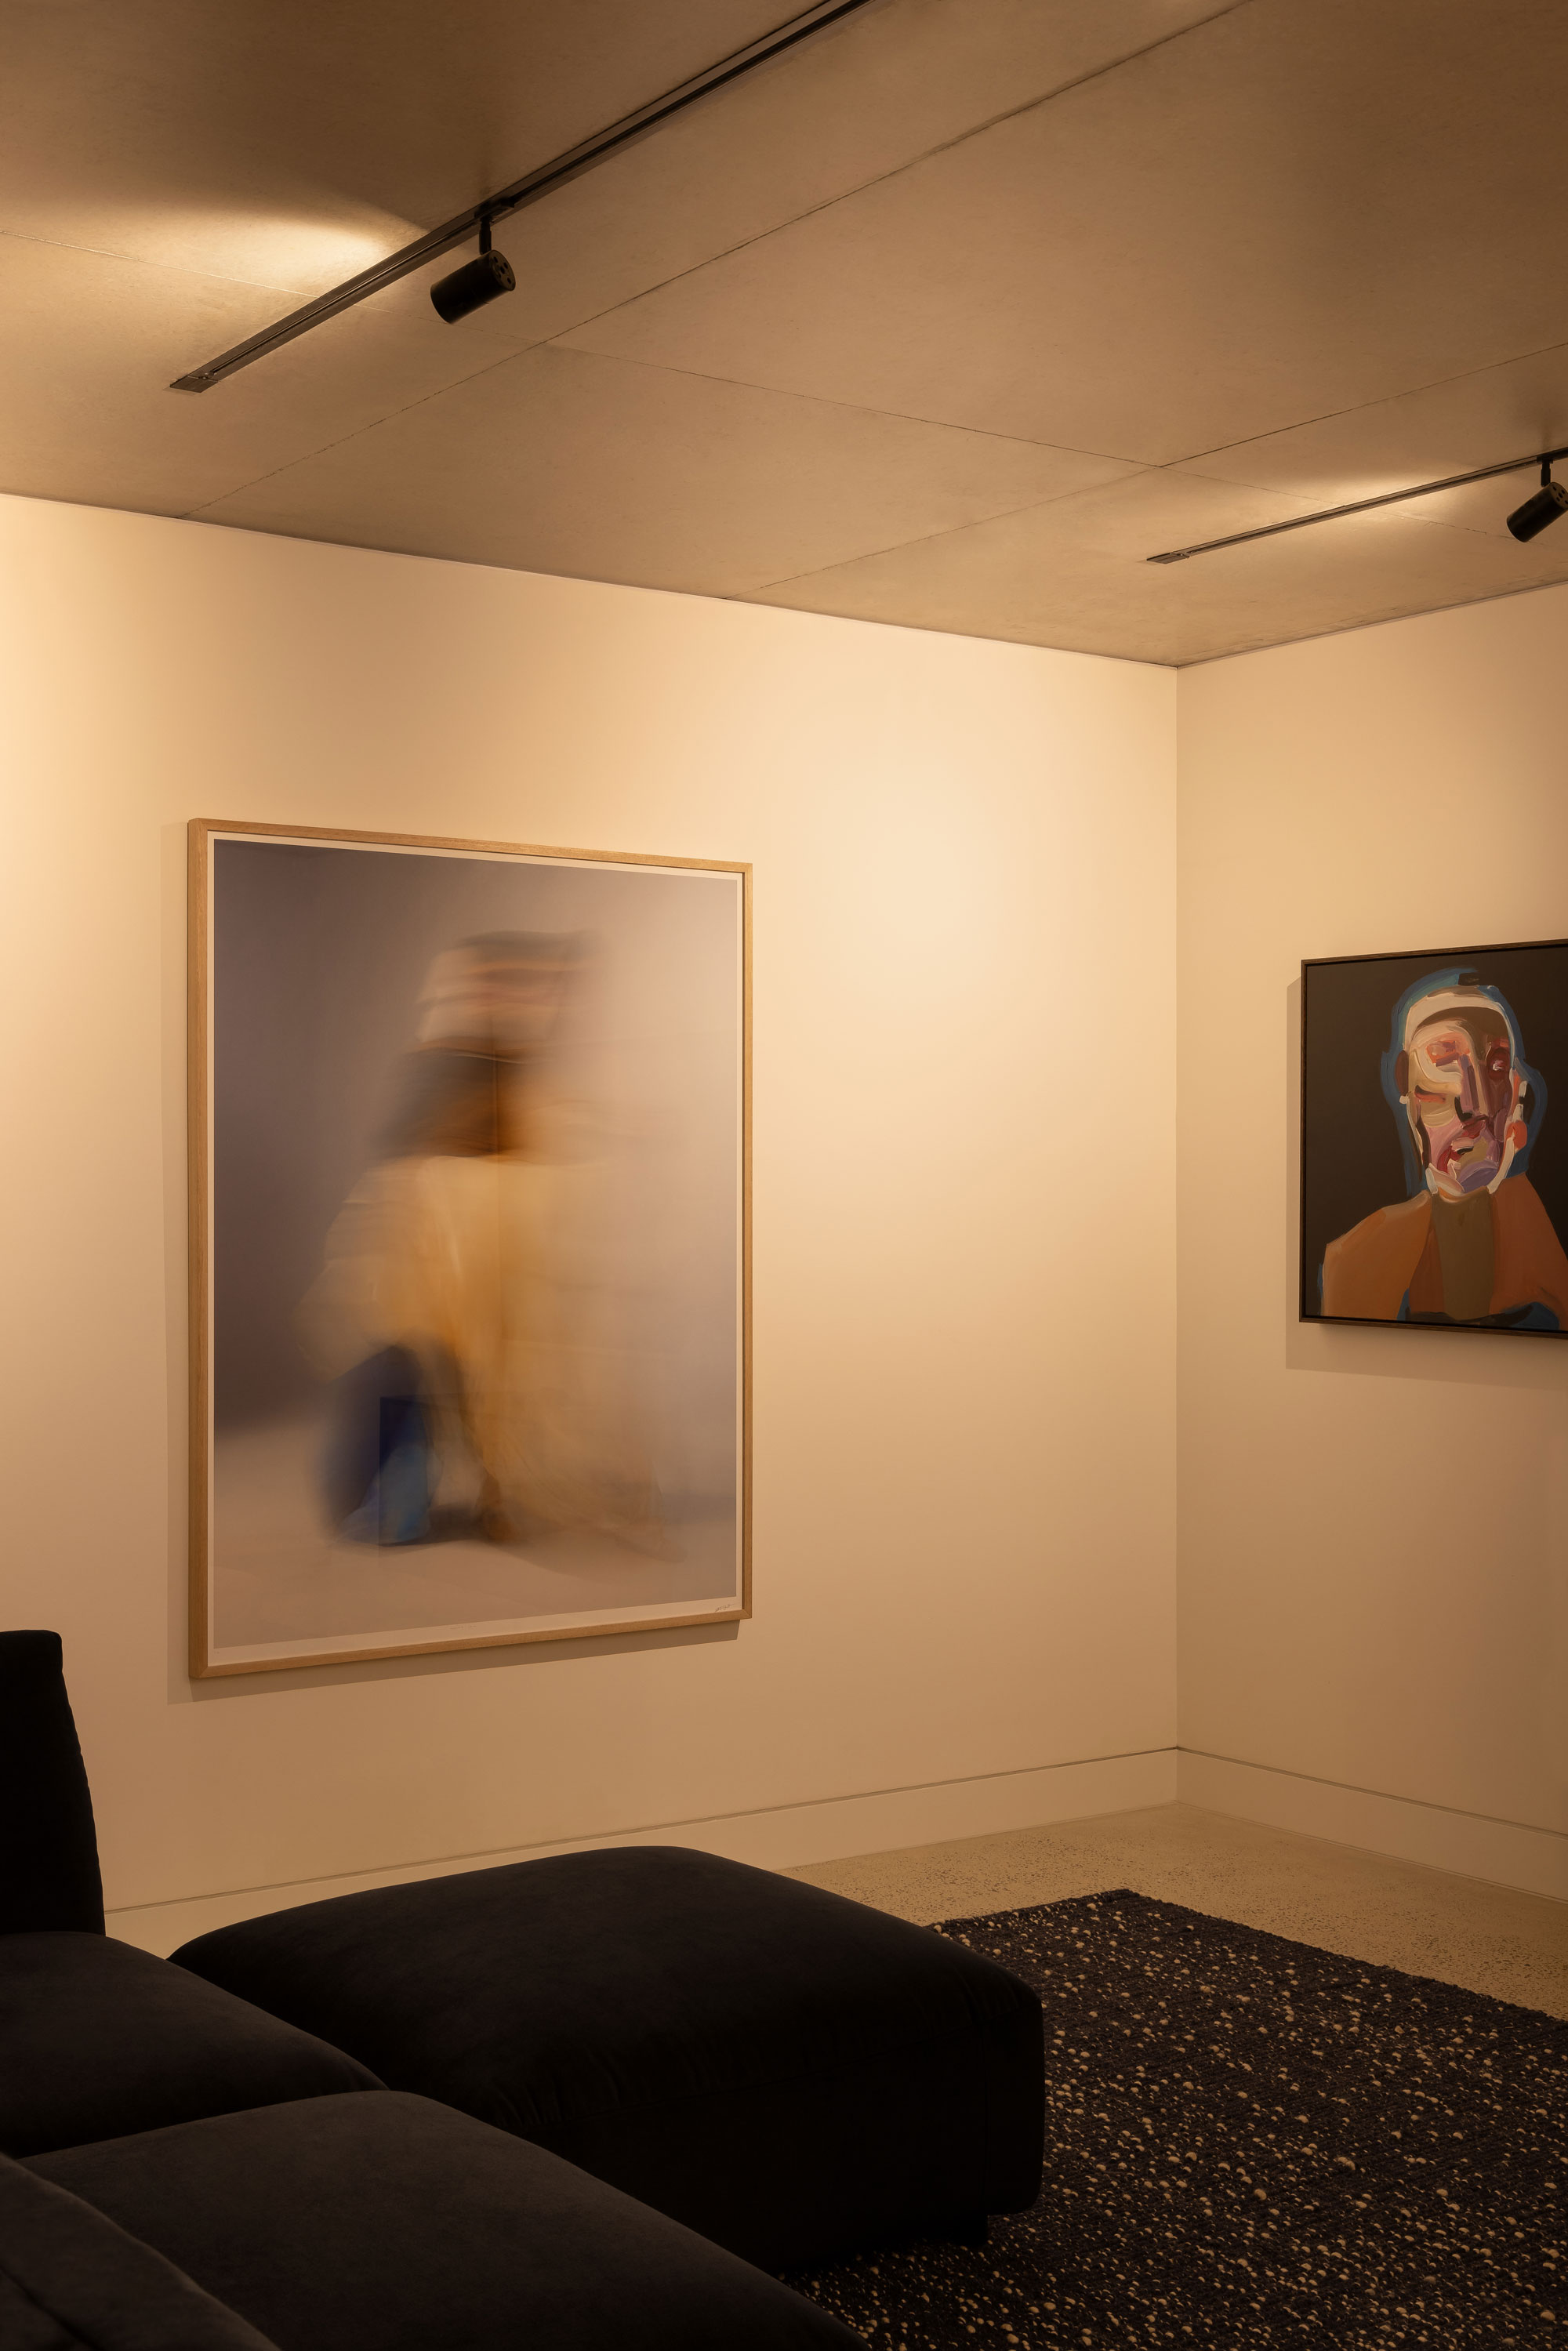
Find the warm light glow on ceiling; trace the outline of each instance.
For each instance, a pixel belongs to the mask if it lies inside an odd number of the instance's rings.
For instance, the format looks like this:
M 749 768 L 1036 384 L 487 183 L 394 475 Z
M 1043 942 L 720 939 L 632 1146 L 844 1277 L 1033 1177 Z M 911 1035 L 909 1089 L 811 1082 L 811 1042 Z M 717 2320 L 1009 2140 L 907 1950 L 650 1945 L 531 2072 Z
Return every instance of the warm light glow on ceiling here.
M 298 209 L 227 207 L 214 204 L 183 205 L 165 201 L 62 223 L 52 242 L 121 256 L 151 264 L 278 289 L 306 298 L 329 289 L 418 236 L 423 225 L 363 206 L 347 206 L 336 215 L 301 204 Z

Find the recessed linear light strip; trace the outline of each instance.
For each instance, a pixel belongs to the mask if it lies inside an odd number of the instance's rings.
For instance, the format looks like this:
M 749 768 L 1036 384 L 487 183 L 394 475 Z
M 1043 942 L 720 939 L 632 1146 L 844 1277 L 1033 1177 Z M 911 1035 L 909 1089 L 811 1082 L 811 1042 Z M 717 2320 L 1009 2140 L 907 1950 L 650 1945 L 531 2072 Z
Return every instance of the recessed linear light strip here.
M 1551 481 L 1551 464 L 1568 457 L 1568 448 L 1556 448 L 1286 520 L 1184 548 L 1156 553 L 1145 559 L 1154 564 L 1170 564 L 1215 551 L 1539 465 L 1542 470 L 1542 489 L 1508 517 L 1510 528 L 1521 539 L 1531 538 L 1568 507 L 1568 491 Z M 1526 527 L 1514 528 L 1523 519 Z
M 411 244 L 176 381 L 169 388 L 201 392 L 478 235 L 482 255 L 488 253 L 490 224 L 534 203 L 617 153 L 704 97 L 777 57 L 820 30 L 875 4 L 875 0 L 821 0 L 783 25 L 465 211 Z

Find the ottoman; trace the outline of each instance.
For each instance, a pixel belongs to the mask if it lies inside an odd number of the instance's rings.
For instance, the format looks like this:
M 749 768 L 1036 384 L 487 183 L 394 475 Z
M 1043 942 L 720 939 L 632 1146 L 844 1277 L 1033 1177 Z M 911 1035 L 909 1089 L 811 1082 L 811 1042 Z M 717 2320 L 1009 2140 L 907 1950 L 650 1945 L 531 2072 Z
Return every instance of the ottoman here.
M 352 2055 L 392 2088 L 423 2095 L 534 2142 L 750 2261 L 775 2271 L 924 2232 L 975 2238 L 988 2213 L 1026 2208 L 1039 2192 L 1043 2141 L 1042 2022 L 1038 1997 L 996 1964 L 927 1929 L 768 1872 L 679 1847 L 630 1847 L 560 1856 L 344 1896 L 264 1917 L 199 1938 L 174 1955 L 177 1963 Z

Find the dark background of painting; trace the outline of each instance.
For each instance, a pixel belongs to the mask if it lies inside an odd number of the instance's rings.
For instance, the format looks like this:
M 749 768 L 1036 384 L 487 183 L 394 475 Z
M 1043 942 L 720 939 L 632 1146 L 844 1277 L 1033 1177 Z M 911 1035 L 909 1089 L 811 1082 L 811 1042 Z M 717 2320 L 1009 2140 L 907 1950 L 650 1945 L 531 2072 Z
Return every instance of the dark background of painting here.
M 1381 1060 L 1389 1044 L 1394 1007 L 1404 991 L 1426 972 L 1460 967 L 1503 993 L 1518 1019 L 1526 1060 L 1544 1080 L 1548 1106 L 1528 1161 L 1528 1173 L 1560 1237 L 1568 1240 L 1568 943 L 1497 948 L 1469 947 L 1302 966 L 1302 1184 L 1301 1306 L 1303 1319 L 1322 1319 L 1318 1281 L 1327 1244 L 1372 1213 L 1410 1196 L 1400 1131 L 1381 1088 Z

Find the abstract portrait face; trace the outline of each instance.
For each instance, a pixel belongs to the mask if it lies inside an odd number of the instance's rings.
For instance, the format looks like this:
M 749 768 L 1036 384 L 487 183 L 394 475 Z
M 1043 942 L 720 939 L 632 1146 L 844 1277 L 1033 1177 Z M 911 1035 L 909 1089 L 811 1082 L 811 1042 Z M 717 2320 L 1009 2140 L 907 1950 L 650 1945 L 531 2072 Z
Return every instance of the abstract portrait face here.
M 1525 1139 L 1525 1123 L 1518 1115 L 1524 1081 L 1511 1026 L 1500 1007 L 1484 997 L 1446 989 L 1408 1006 L 1397 1075 L 1400 1094 L 1427 1186 L 1444 1198 L 1458 1199 L 1496 1188 Z
M 1540 942 L 1440 956 L 1400 954 L 1325 959 L 1303 964 L 1301 1317 L 1568 1336 L 1568 1262 L 1559 1235 L 1568 1228 L 1568 1170 L 1548 1134 L 1544 1165 L 1540 1144 L 1548 1109 L 1548 1071 L 1568 1066 L 1568 942 Z

